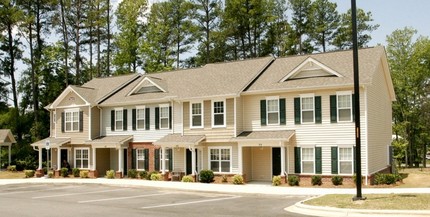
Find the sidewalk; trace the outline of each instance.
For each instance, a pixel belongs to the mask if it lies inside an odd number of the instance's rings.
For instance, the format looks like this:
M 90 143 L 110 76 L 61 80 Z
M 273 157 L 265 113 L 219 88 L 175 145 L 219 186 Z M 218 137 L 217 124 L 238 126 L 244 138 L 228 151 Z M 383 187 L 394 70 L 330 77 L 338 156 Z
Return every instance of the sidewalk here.
M 165 188 L 179 190 L 198 191 L 228 193 L 249 194 L 283 195 L 312 196 L 318 196 L 328 194 L 349 194 L 353 195 L 357 192 L 355 188 L 316 188 L 294 187 L 283 187 L 271 186 L 270 183 L 251 183 L 243 185 L 220 184 L 190 183 L 163 181 L 153 181 L 134 179 L 107 179 L 103 178 L 93 179 L 76 179 L 70 178 L 58 179 L 36 178 L 30 178 L 28 179 L 0 179 L 0 185 L 38 183 L 37 184 L 43 183 L 62 184 L 60 183 L 75 184 L 95 184 L 112 185 L 128 187 L 146 187 Z M 309 206 L 299 202 L 294 205 L 285 209 L 290 212 L 316 216 L 430 216 L 430 211 L 409 210 L 405 211 L 385 210 L 361 210 L 343 209 L 324 207 Z M 430 193 L 430 188 L 362 188 L 363 195 L 370 194 L 404 194 L 411 193 L 415 194 L 424 193 Z

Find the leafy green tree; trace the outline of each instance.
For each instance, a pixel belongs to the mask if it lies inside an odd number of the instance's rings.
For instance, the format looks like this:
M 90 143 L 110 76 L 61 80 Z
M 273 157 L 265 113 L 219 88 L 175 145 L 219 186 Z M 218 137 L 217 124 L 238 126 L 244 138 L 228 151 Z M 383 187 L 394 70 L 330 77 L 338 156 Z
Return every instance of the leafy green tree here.
M 323 52 L 326 52 L 326 48 L 330 42 L 335 38 L 335 34 L 340 22 L 340 16 L 337 11 L 337 3 L 332 3 L 328 0 L 317 0 L 312 3 L 312 19 L 310 35 L 311 40 L 315 43 L 317 49 Z
M 366 12 L 362 9 L 357 9 L 357 33 L 358 47 L 362 48 L 366 46 L 368 42 L 372 39 L 371 34 L 372 31 L 376 30 L 380 26 L 377 24 L 374 25 L 370 23 L 374 21 L 373 20 L 371 12 Z M 337 31 L 336 35 L 331 44 L 338 49 L 352 49 L 352 25 L 351 10 L 348 10 L 346 13 L 341 15 L 341 19 L 340 26 Z
M 311 26 L 313 21 L 312 18 L 312 4 L 311 0 L 289 0 L 289 4 L 292 11 L 291 18 L 291 25 L 293 32 L 290 37 L 296 40 L 294 48 L 298 54 L 311 53 L 313 52 L 313 48 L 310 43 L 310 39 L 309 37 L 311 30 Z
M 274 8 L 273 15 L 274 20 L 268 26 L 266 37 L 263 43 L 263 47 L 262 56 L 268 55 L 269 54 L 273 54 L 278 57 L 285 56 L 287 51 L 287 41 L 288 33 L 291 32 L 291 27 L 288 22 L 286 13 L 287 11 L 287 7 L 286 0 L 274 0 Z

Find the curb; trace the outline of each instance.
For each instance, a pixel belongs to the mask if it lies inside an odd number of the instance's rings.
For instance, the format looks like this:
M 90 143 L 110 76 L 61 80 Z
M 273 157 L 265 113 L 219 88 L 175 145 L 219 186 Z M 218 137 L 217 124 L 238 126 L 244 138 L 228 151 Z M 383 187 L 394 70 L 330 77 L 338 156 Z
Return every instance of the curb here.
M 379 210 L 349 209 L 329 207 L 325 207 L 308 205 L 304 204 L 305 201 L 310 200 L 317 197 L 313 197 L 297 203 L 291 206 L 284 209 L 284 210 L 289 212 L 307 215 L 313 216 L 330 217 L 341 217 L 345 216 L 352 217 L 364 217 L 368 216 L 389 217 L 395 217 L 408 216 L 415 217 L 430 216 L 430 210 Z

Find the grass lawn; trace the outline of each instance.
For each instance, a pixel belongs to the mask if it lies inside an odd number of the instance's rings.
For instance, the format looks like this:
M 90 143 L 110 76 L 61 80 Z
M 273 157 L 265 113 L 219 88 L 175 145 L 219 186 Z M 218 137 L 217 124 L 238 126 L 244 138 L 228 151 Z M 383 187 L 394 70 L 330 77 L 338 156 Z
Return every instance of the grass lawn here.
M 20 179 L 25 178 L 25 176 L 24 172 L 21 171 L 17 172 L 1 171 L 0 172 L 0 179 Z
M 368 198 L 366 200 L 358 201 L 352 201 L 353 195 L 327 195 L 306 201 L 304 203 L 309 205 L 320 206 L 324 206 L 340 208 L 361 209 L 389 210 L 430 210 L 430 194 L 367 194 L 369 195 L 362 195 Z

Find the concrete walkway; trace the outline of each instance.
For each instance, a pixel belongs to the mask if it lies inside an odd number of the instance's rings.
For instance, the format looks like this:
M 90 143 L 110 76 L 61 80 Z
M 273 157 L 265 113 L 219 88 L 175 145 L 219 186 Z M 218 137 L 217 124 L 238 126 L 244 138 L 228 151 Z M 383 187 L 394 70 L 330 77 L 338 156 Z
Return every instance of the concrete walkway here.
M 356 195 L 356 188 L 316 188 L 294 187 L 281 187 L 271 186 L 270 183 L 251 183 L 243 185 L 219 184 L 191 183 L 160 181 L 153 181 L 134 179 L 107 179 L 103 178 L 93 179 L 67 178 L 58 178 L 54 179 L 42 178 L 30 178 L 28 179 L 0 179 L 0 185 L 19 184 L 35 183 L 39 184 L 42 183 L 59 184 L 63 183 L 72 184 L 97 184 L 112 185 L 128 187 L 150 187 L 194 191 L 216 192 L 227 193 L 251 194 L 286 195 L 319 196 L 327 194 L 347 194 Z M 409 210 L 405 211 L 385 210 L 365 210 L 343 209 L 324 207 L 311 206 L 303 204 L 303 202 L 299 202 L 293 206 L 285 208 L 288 211 L 307 215 L 320 216 L 430 216 L 430 211 Z M 430 193 L 430 188 L 362 188 L 363 197 L 367 194 L 404 194 L 411 193 L 415 194 L 424 193 Z

